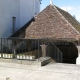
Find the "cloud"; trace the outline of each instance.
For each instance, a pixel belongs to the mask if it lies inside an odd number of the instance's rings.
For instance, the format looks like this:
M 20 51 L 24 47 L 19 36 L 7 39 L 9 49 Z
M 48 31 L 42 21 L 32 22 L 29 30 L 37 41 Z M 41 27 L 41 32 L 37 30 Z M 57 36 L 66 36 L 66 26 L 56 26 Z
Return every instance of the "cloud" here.
M 67 6 L 66 7 L 62 7 L 60 8 L 66 11 L 70 11 L 75 9 L 75 7 Z
M 80 20 L 80 16 L 76 16 L 76 18 L 79 22 Z

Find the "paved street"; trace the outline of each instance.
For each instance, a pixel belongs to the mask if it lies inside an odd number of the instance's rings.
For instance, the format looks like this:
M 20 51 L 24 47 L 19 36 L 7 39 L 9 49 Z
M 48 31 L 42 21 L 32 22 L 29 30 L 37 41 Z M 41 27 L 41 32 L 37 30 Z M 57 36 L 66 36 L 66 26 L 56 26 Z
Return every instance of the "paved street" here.
M 17 64 L 13 63 L 15 64 L 10 63 L 6 63 L 0 62 L 0 80 L 5 80 L 7 79 L 5 78 L 10 78 L 6 80 L 79 80 L 80 80 L 80 66 L 73 65 L 67 64 L 51 63 L 45 66 L 39 67 L 37 64 L 36 66 L 32 65 L 27 65 Z

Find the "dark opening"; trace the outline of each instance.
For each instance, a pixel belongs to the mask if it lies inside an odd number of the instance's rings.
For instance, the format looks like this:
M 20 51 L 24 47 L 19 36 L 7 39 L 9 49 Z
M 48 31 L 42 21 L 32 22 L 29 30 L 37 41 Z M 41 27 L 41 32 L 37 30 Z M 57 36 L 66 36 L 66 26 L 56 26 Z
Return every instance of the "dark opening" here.
M 59 44 L 61 43 L 57 44 L 54 44 L 58 47 L 56 48 L 60 48 L 59 49 L 63 54 L 63 61 L 61 62 L 66 63 L 76 64 L 76 59 L 78 56 L 78 51 L 76 46 L 72 43 L 65 42 L 63 43 Z
M 54 42 L 54 44 L 52 44 L 52 43 L 48 45 L 47 50 L 47 56 L 51 56 L 49 57 L 54 58 L 52 59 L 59 63 L 65 63 L 76 64 L 76 59 L 78 56 L 78 50 L 76 46 L 72 43 L 66 42 Z

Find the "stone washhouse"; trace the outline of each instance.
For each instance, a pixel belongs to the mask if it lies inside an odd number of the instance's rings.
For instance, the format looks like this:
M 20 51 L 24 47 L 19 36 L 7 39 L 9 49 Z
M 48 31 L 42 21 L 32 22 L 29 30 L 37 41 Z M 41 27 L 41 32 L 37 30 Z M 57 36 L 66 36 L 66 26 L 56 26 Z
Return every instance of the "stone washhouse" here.
M 31 44 L 31 40 L 36 39 L 49 39 L 47 40 L 52 41 L 57 49 L 57 50 L 61 51 L 63 56 L 60 58 L 62 58 L 62 62 L 65 63 L 71 63 L 80 64 L 80 23 L 72 16 L 67 12 L 52 4 L 49 5 L 43 10 L 33 18 L 20 29 L 9 37 L 13 38 L 15 37 L 20 38 L 30 39 L 30 41 L 29 45 Z M 47 46 L 49 45 L 46 45 L 45 43 L 40 45 L 42 50 L 42 57 L 46 57 L 47 50 Z M 48 48 L 48 50 L 51 49 L 49 50 L 53 52 L 51 53 L 50 54 L 50 58 L 51 56 L 54 60 L 54 56 L 57 54 L 53 55 L 56 52 L 52 50 L 54 50 L 54 47 L 50 47 L 53 49 Z M 15 47 L 14 48 L 14 54 L 15 52 Z M 13 45 L 15 46 L 15 44 Z M 59 59 L 59 56 L 58 57 Z

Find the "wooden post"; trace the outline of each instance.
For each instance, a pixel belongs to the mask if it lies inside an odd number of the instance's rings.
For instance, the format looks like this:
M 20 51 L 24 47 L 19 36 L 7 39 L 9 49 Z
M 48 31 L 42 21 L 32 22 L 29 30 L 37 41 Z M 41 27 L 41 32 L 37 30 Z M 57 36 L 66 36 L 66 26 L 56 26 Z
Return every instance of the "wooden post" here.
M 13 57 L 16 57 L 16 41 L 13 41 L 13 48 L 12 49 Z
M 31 51 L 31 47 L 32 41 L 30 40 L 29 39 L 27 43 L 28 51 Z

